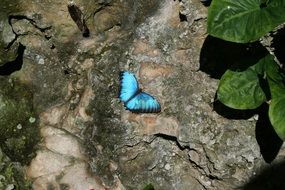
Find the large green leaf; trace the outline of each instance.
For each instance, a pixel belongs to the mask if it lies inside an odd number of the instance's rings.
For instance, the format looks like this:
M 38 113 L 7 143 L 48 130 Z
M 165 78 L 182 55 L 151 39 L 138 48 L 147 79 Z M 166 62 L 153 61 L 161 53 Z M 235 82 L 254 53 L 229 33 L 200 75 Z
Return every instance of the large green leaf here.
M 278 135 L 281 139 L 285 140 L 285 84 L 284 86 L 285 77 L 283 72 L 277 64 L 273 61 L 272 60 L 272 64 L 266 64 L 264 68 L 265 68 L 267 79 L 269 85 L 271 96 L 272 97 L 271 102 L 269 106 L 269 118 L 273 127 Z
M 235 42 L 242 43 L 252 42 L 257 40 L 261 37 L 267 33 L 271 31 L 277 26 L 285 22 L 285 0 L 213 0 L 209 9 L 208 18 L 208 33 L 213 36 L 229 41 Z
M 271 63 L 266 64 L 264 68 L 266 73 L 267 79 L 270 89 L 270 91 L 272 99 L 278 99 L 283 96 L 285 89 L 284 80 L 285 82 L 285 77 L 283 72 L 277 64 L 272 57 Z
M 222 77 L 220 81 L 217 93 L 217 97 L 219 101 L 220 101 L 227 106 L 236 109 L 254 109 L 261 105 L 262 103 L 266 101 L 266 96 L 263 90 L 260 85 L 260 76 L 262 76 L 264 72 L 264 64 L 268 64 L 268 59 L 272 56 L 270 55 L 258 61 L 259 62 L 245 70 L 240 72 L 237 71 L 227 70 Z
M 269 107 L 269 115 L 270 121 L 276 132 L 281 139 L 285 140 L 285 92 L 283 96 L 272 100 Z
M 229 107 L 236 109 L 254 109 L 261 105 L 265 100 L 266 102 L 266 97 L 262 89 L 259 84 L 259 79 L 257 75 L 252 70 L 248 70 L 241 72 L 236 72 L 228 70 L 223 76 L 220 82 L 218 90 L 217 97 L 222 103 Z

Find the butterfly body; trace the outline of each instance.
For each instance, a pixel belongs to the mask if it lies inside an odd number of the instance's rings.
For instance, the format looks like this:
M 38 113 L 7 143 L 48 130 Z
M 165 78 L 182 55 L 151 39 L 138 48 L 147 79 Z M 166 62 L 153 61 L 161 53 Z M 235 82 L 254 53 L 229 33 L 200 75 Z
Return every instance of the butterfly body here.
M 159 103 L 154 97 L 147 93 L 143 92 L 142 91 L 139 87 L 139 85 L 134 75 L 134 74 L 124 71 L 125 72 L 121 72 L 120 78 L 121 86 L 119 98 L 124 104 L 127 110 L 138 113 L 155 113 L 160 112 L 161 108 Z

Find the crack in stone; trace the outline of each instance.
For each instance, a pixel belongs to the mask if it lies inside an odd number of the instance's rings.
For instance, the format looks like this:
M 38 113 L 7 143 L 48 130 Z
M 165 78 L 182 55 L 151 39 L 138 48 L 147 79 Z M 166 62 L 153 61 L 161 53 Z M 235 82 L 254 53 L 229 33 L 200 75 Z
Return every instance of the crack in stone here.
M 212 174 L 211 174 L 210 170 L 211 171 L 209 167 L 206 164 L 206 168 L 205 168 L 197 163 L 189 157 L 188 161 L 197 168 L 200 174 L 201 175 L 210 180 L 220 180 L 220 178 L 219 177 Z M 177 147 L 182 151 L 186 150 L 185 149 L 189 151 L 194 151 L 198 153 L 194 148 L 190 148 L 190 146 L 185 146 L 181 145 L 179 141 L 178 142 L 177 137 L 164 134 L 155 134 L 156 137 L 161 138 L 165 140 L 171 141 L 176 143 Z M 202 183 L 199 179 L 195 178 L 203 187 L 203 188 L 208 189 L 206 185 Z M 210 159 L 206 153 L 206 156 L 207 160 L 213 164 L 211 160 Z
M 42 27 L 38 26 L 36 22 L 32 19 L 24 15 L 10 15 L 9 18 L 9 23 L 15 33 L 16 34 L 18 34 L 14 31 L 12 21 L 13 19 L 18 20 L 26 20 L 30 22 L 33 26 L 41 32 L 44 33 L 48 30 L 49 30 L 53 27 L 52 26 Z
M 74 4 L 75 3 L 71 3 L 69 4 L 68 5 L 68 11 L 71 17 L 78 27 L 79 29 L 82 33 L 83 37 L 88 37 L 90 36 L 90 32 L 86 24 L 86 21 L 82 12 L 79 7 Z
M 193 176 L 196 181 L 201 185 L 204 190 L 208 190 L 207 186 L 199 179 L 197 177 Z
M 30 23 L 37 29 L 42 33 L 44 33 L 44 37 L 48 40 L 52 37 L 45 32 L 49 30 L 53 27 L 52 26 L 42 27 L 38 26 L 36 22 L 32 19 L 24 15 L 11 15 L 9 16 L 8 17 L 8 22 L 11 27 L 12 30 L 15 35 L 15 37 L 4 49 L 8 50 L 14 43 L 18 38 L 20 36 L 24 34 L 18 34 L 14 29 L 12 21 L 15 20 L 26 20 Z
M 149 141 L 143 140 L 139 140 L 134 143 L 130 144 L 125 144 L 121 146 L 116 147 L 114 151 L 117 152 L 117 151 L 126 147 L 133 147 L 137 146 L 141 144 L 150 144 L 156 139 L 155 135 L 154 138 L 150 139 Z M 135 139 L 136 136 L 135 135 L 132 139 Z M 131 139 L 127 139 L 130 140 L 131 140 Z
M 166 140 L 170 141 L 175 142 L 178 148 L 183 151 L 186 149 L 187 150 L 192 150 L 189 145 L 183 145 L 178 141 L 177 137 L 164 134 L 160 133 L 156 133 L 158 134 L 155 134 L 155 136 L 163 139 Z

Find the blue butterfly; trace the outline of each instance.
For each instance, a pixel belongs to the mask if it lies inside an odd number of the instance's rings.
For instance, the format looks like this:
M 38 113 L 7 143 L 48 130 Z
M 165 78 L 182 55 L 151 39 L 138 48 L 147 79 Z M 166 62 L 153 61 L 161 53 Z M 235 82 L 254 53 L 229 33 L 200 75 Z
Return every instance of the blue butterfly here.
M 120 73 L 120 83 L 121 87 L 119 97 L 122 102 L 123 102 L 126 109 L 136 113 L 157 113 L 161 111 L 161 107 L 159 103 L 155 98 L 148 94 L 142 91 L 139 87 L 139 85 L 134 74 L 133 74 L 126 71 Z

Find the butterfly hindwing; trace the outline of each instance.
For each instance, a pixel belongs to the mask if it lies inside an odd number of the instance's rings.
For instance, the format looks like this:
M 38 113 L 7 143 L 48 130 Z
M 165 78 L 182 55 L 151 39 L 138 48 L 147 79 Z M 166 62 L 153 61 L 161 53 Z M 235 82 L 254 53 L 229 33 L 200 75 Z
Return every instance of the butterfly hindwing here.
M 119 97 L 121 101 L 125 103 L 131 99 L 139 90 L 138 82 L 137 81 L 134 75 L 135 74 L 130 73 L 125 71 L 126 72 L 121 72 L 120 78 L 121 86 Z
M 160 112 L 161 108 L 159 103 L 155 98 L 148 94 L 144 92 L 141 92 L 135 96 L 125 104 L 126 108 L 131 111 L 133 112 L 148 113 L 155 113 Z

